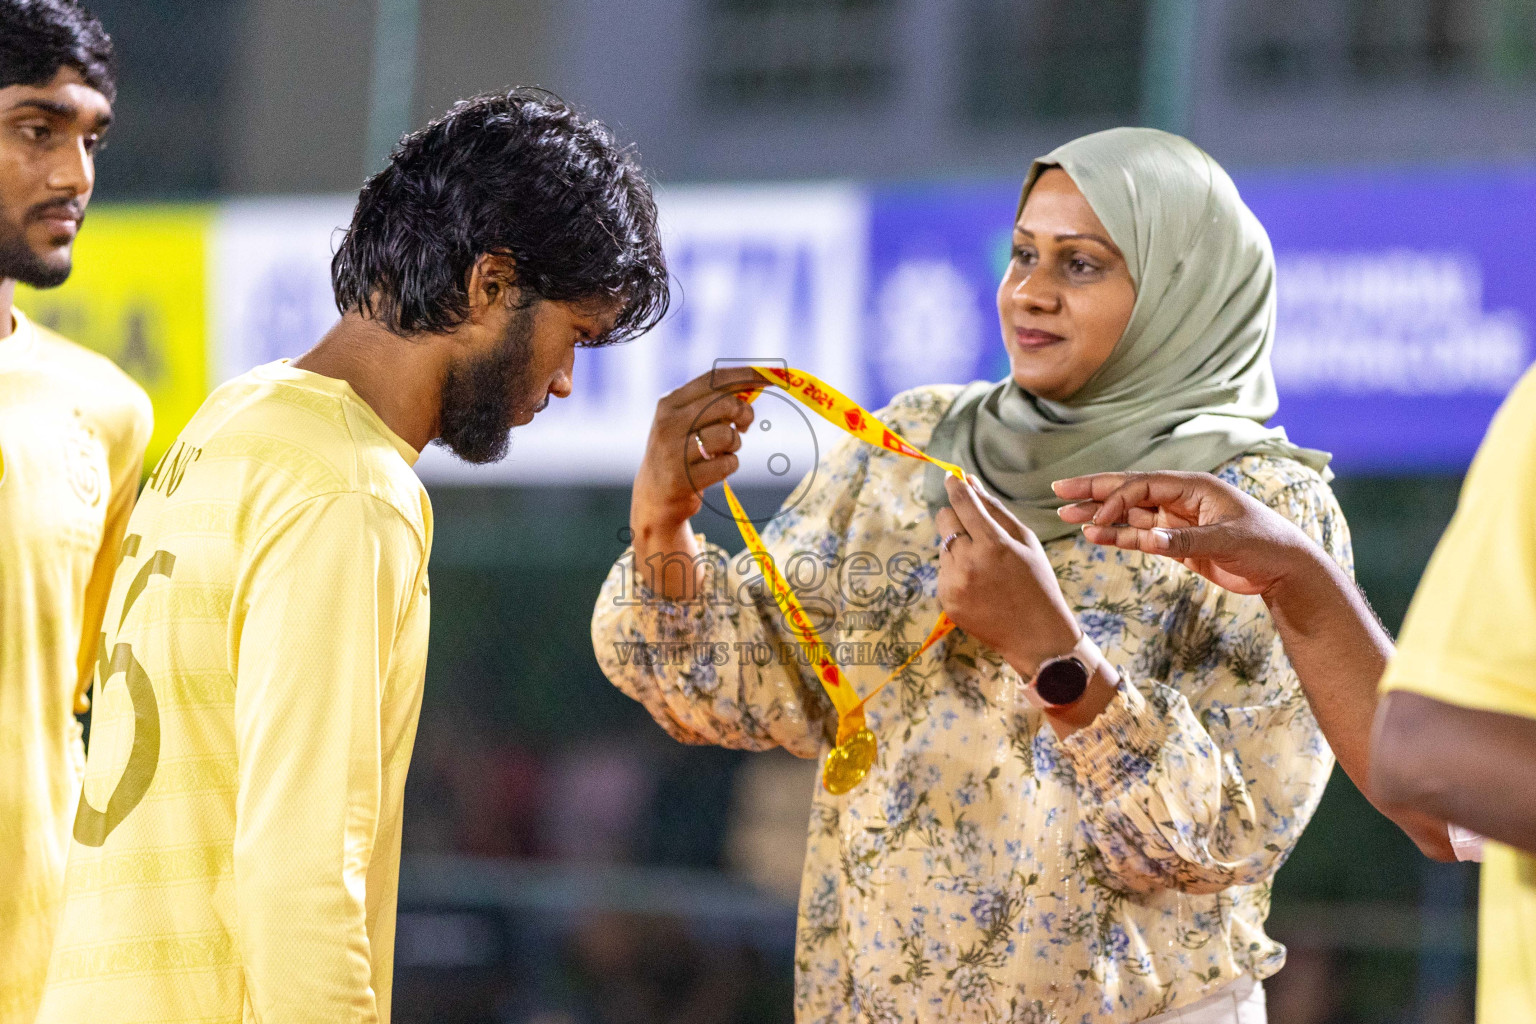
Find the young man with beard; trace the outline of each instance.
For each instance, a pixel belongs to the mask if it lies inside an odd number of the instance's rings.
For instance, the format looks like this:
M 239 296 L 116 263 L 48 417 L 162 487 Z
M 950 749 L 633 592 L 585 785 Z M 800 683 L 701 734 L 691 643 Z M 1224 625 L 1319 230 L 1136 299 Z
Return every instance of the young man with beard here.
M 12 305 L 17 282 L 44 289 L 62 284 L 71 272 L 73 242 L 93 189 L 95 152 L 111 118 L 114 92 L 111 40 L 88 11 L 66 0 L 0 0 L 0 1024 L 31 1024 L 38 1006 L 62 899 L 66 857 L 84 757 L 77 720 L 93 673 L 99 631 L 125 527 L 138 486 L 143 451 L 151 429 L 151 409 L 145 393 L 109 361 L 34 323 Z
M 47 1024 L 222 1021 L 388 1021 L 403 788 L 416 727 L 427 648 L 431 506 L 410 466 L 434 438 L 468 462 L 491 462 L 506 453 L 509 428 L 528 423 L 551 397 L 570 394 L 574 348 L 617 341 L 650 328 L 666 308 L 667 282 L 650 191 L 639 170 L 604 129 L 547 94 L 517 91 L 468 100 L 400 143 L 389 166 L 366 184 L 332 269 L 341 320 L 301 359 L 262 366 L 216 389 L 153 472 L 130 524 L 110 602 L 89 762 L 75 826 L 64 913 L 40 1019 Z

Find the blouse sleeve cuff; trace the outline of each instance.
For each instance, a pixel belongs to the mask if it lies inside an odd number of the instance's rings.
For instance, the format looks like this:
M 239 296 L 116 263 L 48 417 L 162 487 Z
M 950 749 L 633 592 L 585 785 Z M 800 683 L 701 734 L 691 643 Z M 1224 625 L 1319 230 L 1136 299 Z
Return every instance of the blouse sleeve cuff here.
M 1167 730 L 1162 717 L 1137 688 L 1122 678 L 1117 695 L 1093 722 L 1058 742 L 1073 765 L 1078 778 L 1096 801 L 1105 801 L 1146 778 L 1154 767 Z
M 681 601 L 666 597 L 651 590 L 646 584 L 637 582 L 636 587 L 636 596 L 640 605 L 662 619 L 674 621 L 697 620 L 702 619 L 705 608 L 705 601 Z
M 713 625 L 714 617 L 711 613 L 710 602 L 703 594 L 691 601 L 681 601 L 667 597 L 652 590 L 643 580 L 640 573 L 636 572 L 634 581 L 637 604 L 655 617 L 656 621 L 678 628 L 687 625 L 696 630 L 706 630 Z M 722 549 L 708 541 L 703 534 L 696 533 L 695 537 L 706 554 L 719 560 L 721 564 L 729 566 L 729 557 Z M 632 546 L 621 557 L 621 563 L 627 560 L 632 565 L 635 551 Z

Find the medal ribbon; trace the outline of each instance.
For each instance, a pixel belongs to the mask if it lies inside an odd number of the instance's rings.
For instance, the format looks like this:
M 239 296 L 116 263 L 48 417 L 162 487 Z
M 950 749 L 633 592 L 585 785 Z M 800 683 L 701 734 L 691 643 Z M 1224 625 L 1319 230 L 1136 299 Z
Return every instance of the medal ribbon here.
M 796 594 L 778 569 L 751 520 L 747 516 L 728 482 L 721 483 L 742 535 L 770 587 L 771 593 L 838 714 L 837 744 L 829 754 L 823 772 L 823 786 L 836 795 L 849 791 L 862 781 L 875 760 L 877 741 L 866 725 L 863 707 L 881 690 L 956 627 L 954 622 L 942 611 L 922 645 L 864 697 L 860 698 L 820 637 Z M 962 468 L 925 454 L 845 395 L 805 371 L 753 365 L 760 376 L 847 433 L 887 451 L 928 462 L 963 480 Z M 744 396 L 751 403 L 761 392 L 760 388 Z

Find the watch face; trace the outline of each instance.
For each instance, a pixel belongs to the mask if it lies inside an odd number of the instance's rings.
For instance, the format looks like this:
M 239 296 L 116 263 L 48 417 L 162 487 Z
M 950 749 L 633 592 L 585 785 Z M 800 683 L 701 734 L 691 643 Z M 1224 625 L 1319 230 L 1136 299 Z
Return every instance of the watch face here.
M 1058 706 L 1071 704 L 1081 698 L 1086 689 L 1089 679 L 1089 673 L 1085 665 L 1075 657 L 1053 659 L 1042 666 L 1036 678 L 1035 687 L 1039 697 L 1049 705 Z

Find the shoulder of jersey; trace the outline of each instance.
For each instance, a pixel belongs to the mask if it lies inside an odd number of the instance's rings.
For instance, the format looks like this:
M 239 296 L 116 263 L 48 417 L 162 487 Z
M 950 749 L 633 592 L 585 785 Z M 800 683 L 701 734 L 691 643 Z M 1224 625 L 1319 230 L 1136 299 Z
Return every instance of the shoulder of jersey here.
M 420 511 L 425 492 L 418 476 L 401 457 L 395 447 L 371 424 L 363 425 L 354 410 L 348 410 L 349 431 L 358 447 L 357 484 L 359 489 L 372 494 L 393 506 L 420 530 L 421 526 Z
M 33 322 L 38 346 L 38 353 L 44 360 L 77 379 L 83 378 L 132 409 L 146 425 L 152 420 L 152 406 L 147 393 L 136 381 L 106 356 L 68 339 L 51 330 Z
M 301 486 L 315 491 L 354 490 L 372 494 L 408 514 L 419 505 L 421 484 L 377 426 L 339 395 L 306 387 L 295 387 L 265 379 L 258 368 L 222 384 L 205 405 L 219 423 L 219 432 L 239 439 L 232 443 L 238 448 L 257 438 L 260 443 L 260 460 L 282 462 L 285 479 L 303 482 Z

